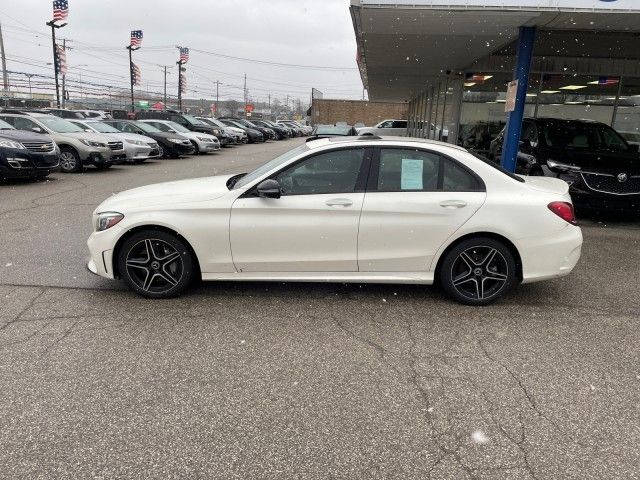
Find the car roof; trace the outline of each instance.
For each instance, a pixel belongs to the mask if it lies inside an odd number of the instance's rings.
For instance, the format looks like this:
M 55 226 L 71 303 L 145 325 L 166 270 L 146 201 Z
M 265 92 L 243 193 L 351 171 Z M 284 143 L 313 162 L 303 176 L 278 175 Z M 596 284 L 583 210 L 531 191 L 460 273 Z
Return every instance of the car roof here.
M 554 121 L 552 122 L 573 123 L 584 123 L 602 125 L 607 125 L 604 123 L 596 120 L 588 119 L 563 119 L 551 117 L 541 117 L 535 118 L 531 117 L 527 117 L 523 120 L 527 120 L 537 122 L 549 122 Z
M 308 147 L 312 149 L 330 144 L 351 143 L 356 143 L 368 145 L 379 145 L 388 142 L 396 142 L 408 144 L 423 145 L 435 145 L 448 147 L 460 151 L 466 152 L 466 149 L 457 145 L 449 143 L 433 140 L 409 137 L 389 136 L 377 136 L 363 135 L 361 136 L 346 136 L 326 138 L 311 139 L 307 141 Z

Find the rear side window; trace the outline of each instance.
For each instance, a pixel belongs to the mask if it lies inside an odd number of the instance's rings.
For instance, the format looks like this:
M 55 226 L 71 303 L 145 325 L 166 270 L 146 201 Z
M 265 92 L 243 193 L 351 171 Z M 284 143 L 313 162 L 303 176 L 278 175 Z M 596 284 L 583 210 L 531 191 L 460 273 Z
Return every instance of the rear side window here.
M 379 159 L 376 163 L 379 167 L 374 172 L 370 188 L 384 192 L 421 191 L 484 191 L 484 185 L 478 177 L 456 162 L 437 153 L 416 149 L 388 149 L 382 148 L 380 152 Z
M 407 121 L 394 121 L 393 124 L 392 128 L 402 129 L 406 129 L 407 127 Z

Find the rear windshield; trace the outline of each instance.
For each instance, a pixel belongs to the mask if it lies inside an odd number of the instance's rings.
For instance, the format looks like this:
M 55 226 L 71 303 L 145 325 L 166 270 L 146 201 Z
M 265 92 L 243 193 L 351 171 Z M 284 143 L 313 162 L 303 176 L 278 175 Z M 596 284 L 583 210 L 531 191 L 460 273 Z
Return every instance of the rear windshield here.
M 519 182 L 524 183 L 525 181 L 524 179 L 517 175 L 504 169 L 501 165 L 495 162 L 490 160 L 486 157 L 472 151 L 469 151 L 473 156 L 484 162 L 499 171 L 511 178 Z

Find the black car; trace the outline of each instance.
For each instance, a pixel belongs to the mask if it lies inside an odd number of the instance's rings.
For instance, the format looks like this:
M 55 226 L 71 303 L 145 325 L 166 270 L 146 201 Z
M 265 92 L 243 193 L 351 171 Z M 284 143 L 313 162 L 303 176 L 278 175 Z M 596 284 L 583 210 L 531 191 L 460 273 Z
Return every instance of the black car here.
M 163 132 L 149 124 L 130 120 L 105 120 L 102 122 L 111 125 L 120 131 L 128 133 L 133 133 L 146 136 L 152 138 L 157 142 L 160 149 L 160 157 L 169 158 L 176 158 L 182 155 L 188 155 L 194 153 L 195 150 L 190 140 L 183 136 L 175 133 L 169 133 Z
M 53 140 L 42 135 L 16 129 L 0 119 L 0 179 L 31 178 L 46 178 L 51 172 L 59 170 L 59 149 Z
M 523 123 L 518 161 L 519 168 L 523 157 L 534 162 L 533 173 L 561 178 L 569 183 L 571 196 L 578 209 L 603 211 L 640 213 L 640 155 L 638 145 L 630 144 L 614 129 L 603 123 L 586 120 L 568 120 L 549 118 L 526 118 Z M 504 137 L 504 131 L 492 142 L 490 154 L 494 159 L 500 159 Z
M 175 122 L 192 131 L 197 132 L 204 133 L 216 136 L 222 146 L 229 144 L 231 140 L 230 136 L 218 128 L 212 126 L 198 119 L 194 116 L 182 113 L 175 110 L 142 110 L 135 113 L 136 120 L 148 119 L 149 120 L 165 120 Z
M 248 143 L 265 142 L 267 138 L 263 133 L 256 129 L 247 127 L 235 121 L 238 119 L 224 119 L 220 118 L 217 120 L 228 126 L 244 130 L 247 135 Z
M 247 128 L 259 131 L 263 135 L 264 139 L 263 141 L 267 141 L 269 139 L 275 139 L 275 132 L 270 128 L 263 127 L 256 125 L 249 121 L 245 119 L 227 117 L 223 117 L 221 120 L 225 121 L 226 120 L 231 121 L 237 124 L 246 129 Z
M 259 127 L 262 127 L 273 130 L 275 132 L 277 140 L 282 140 L 290 137 L 289 130 L 281 126 L 276 125 L 264 120 L 252 120 L 251 123 Z

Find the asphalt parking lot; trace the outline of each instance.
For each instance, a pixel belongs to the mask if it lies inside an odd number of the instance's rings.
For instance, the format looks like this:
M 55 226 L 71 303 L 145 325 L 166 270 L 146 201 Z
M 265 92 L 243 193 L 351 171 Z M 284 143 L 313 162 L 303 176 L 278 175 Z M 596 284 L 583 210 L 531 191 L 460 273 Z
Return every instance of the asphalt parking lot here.
M 117 284 L 92 276 L 85 268 L 91 211 L 110 193 L 159 181 L 245 171 L 304 141 L 291 140 L 226 149 L 218 154 L 68 175 L 56 174 L 46 183 L 16 182 L 0 186 L 0 446 L 0 477 L 11 478 L 392 478 L 591 479 L 640 478 L 640 283 L 640 223 L 583 221 L 585 243 L 582 260 L 571 277 L 518 288 L 502 302 L 487 308 L 462 307 L 447 300 L 431 287 L 380 285 L 228 283 L 202 285 L 179 299 L 155 302 L 138 298 Z

